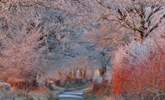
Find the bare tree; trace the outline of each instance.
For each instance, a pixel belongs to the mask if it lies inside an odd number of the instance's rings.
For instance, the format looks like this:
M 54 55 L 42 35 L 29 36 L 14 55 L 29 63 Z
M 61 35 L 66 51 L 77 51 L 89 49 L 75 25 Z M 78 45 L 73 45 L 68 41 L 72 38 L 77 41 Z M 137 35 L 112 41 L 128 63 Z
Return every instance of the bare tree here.
M 121 0 L 117 1 L 119 2 L 115 1 L 119 4 L 116 6 L 112 5 L 106 6 L 102 0 L 97 0 L 98 3 L 103 7 L 107 9 L 111 12 L 114 12 L 115 9 L 115 13 L 112 15 L 115 16 L 115 20 L 114 18 L 113 21 L 117 22 L 119 25 L 125 28 L 130 30 L 135 33 L 137 33 L 137 36 L 139 36 L 141 41 L 142 41 L 146 38 L 152 33 L 156 30 L 160 28 L 163 23 L 164 19 L 165 19 L 165 15 L 163 11 L 164 11 L 165 7 L 161 4 L 160 3 L 162 2 L 156 3 L 154 3 L 153 0 L 152 1 L 152 2 L 145 0 L 142 2 L 139 1 L 141 0 L 130 0 L 122 1 L 124 2 L 126 2 L 125 5 L 123 5 Z M 112 21 L 112 19 L 108 19 L 109 16 L 113 16 L 111 15 L 106 15 L 101 18 L 103 18 L 107 20 Z

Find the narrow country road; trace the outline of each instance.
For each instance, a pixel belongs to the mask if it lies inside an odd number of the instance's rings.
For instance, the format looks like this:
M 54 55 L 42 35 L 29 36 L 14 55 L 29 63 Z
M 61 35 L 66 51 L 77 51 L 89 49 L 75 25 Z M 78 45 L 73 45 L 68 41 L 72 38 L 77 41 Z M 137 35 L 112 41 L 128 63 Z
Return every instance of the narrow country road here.
M 77 90 L 75 91 L 67 91 L 63 92 L 58 95 L 58 100 L 85 100 L 85 98 L 84 91 L 82 90 Z

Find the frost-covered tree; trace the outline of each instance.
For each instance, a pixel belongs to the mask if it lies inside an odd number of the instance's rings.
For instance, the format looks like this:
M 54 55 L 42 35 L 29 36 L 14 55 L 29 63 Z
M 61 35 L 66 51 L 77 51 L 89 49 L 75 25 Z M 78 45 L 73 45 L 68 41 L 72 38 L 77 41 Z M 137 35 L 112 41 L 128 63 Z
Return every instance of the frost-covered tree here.
M 97 0 L 98 3 L 105 8 L 109 10 L 110 14 L 107 15 L 102 17 L 102 18 L 107 19 L 107 20 L 116 22 L 120 26 L 125 28 L 131 30 L 132 33 L 141 41 L 142 41 L 146 38 L 152 35 L 152 33 L 153 33 L 159 30 L 164 24 L 165 15 L 164 11 L 165 9 L 163 0 L 158 0 L 160 1 L 154 0 L 124 0 L 126 1 L 118 0 Z M 116 16 L 112 18 L 109 17 L 112 16 Z M 109 1 L 109 5 L 107 5 L 108 3 Z
M 135 38 L 140 41 L 136 41 L 132 40 L 126 47 L 125 45 L 121 47 L 121 46 L 114 52 L 113 67 L 113 77 L 112 84 L 113 82 L 114 93 L 117 95 L 125 94 L 126 91 L 130 91 L 128 93 L 128 94 L 132 92 L 129 90 L 129 85 L 131 90 L 134 86 L 136 91 L 141 94 L 141 93 L 146 91 L 147 90 L 152 88 L 156 89 L 159 87 L 158 91 L 162 89 L 161 85 L 158 85 L 158 83 L 151 82 L 150 81 L 151 76 L 155 81 L 160 82 L 161 78 L 160 72 L 161 73 L 162 73 L 164 69 L 163 63 L 161 60 L 164 56 L 164 50 L 163 50 L 165 42 L 163 38 L 160 37 L 165 33 L 163 31 L 165 27 L 164 28 L 165 15 L 164 0 L 157 0 L 159 1 L 153 0 L 97 0 L 98 3 L 103 7 L 109 10 L 109 14 L 105 16 L 102 16 L 102 20 L 103 19 L 112 23 L 114 22 L 116 23 L 112 25 L 118 25 L 120 26 L 119 30 L 124 28 L 124 30 L 120 32 L 123 33 L 129 32 L 129 33 L 134 35 Z M 131 82 L 139 83 L 139 87 L 136 86 L 138 85 L 132 86 L 131 85 L 130 87 Z M 146 77 L 145 82 L 144 82 L 142 78 Z M 119 37 L 122 36 L 119 34 L 115 34 Z M 155 78 L 158 74 L 159 77 Z M 159 59 L 160 60 L 155 60 L 155 59 Z M 152 85 L 151 87 L 150 82 Z M 162 84 L 164 84 L 163 81 Z
M 90 0 L 81 1 L 79 0 L 57 0 L 53 1 L 31 0 L 1 0 L 0 3 L 0 49 L 0 57 L 2 62 L 0 62 L 2 69 L 11 69 L 9 68 L 18 69 L 29 70 L 37 67 L 43 69 L 46 73 L 46 70 L 57 69 L 54 67 L 60 66 L 67 60 L 73 59 L 75 57 L 79 56 L 75 47 L 75 45 L 81 45 L 80 40 L 79 41 L 82 32 L 87 30 L 82 30 L 88 27 L 87 25 L 94 20 L 96 16 L 92 15 L 97 15 L 96 11 L 92 11 L 96 8 Z M 4 73 L 9 72 L 13 72 L 9 71 L 4 71 Z
M 58 12 L 52 10 L 45 11 L 46 7 L 38 2 L 18 1 L 0 1 L 0 5 L 2 6 L 0 18 L 1 23 L 0 24 L 0 41 L 1 47 L 0 45 L 1 51 L 0 62 L 2 73 L 1 78 L 3 78 L 3 76 L 8 78 L 8 74 L 10 73 L 13 77 L 20 77 L 24 78 L 24 75 L 28 80 L 29 74 L 29 73 L 36 74 L 36 73 L 40 73 L 40 69 L 42 71 L 47 68 L 42 64 L 43 60 L 41 59 L 44 59 L 44 61 L 48 60 L 48 58 L 43 58 L 46 57 L 51 51 L 53 46 L 58 47 L 63 44 L 60 42 L 62 35 L 57 33 L 64 29 L 61 28 L 63 28 L 61 24 L 62 24 L 63 20 L 61 16 Z M 52 45 L 48 40 L 50 40 L 50 37 L 56 42 Z

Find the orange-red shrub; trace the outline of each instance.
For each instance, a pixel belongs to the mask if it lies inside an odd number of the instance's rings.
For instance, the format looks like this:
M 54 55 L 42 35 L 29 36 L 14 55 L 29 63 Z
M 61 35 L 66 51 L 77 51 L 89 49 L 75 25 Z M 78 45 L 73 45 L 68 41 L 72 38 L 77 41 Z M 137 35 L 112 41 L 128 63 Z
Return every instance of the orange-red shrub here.
M 161 91 L 165 91 L 165 54 L 164 52 L 162 52 L 159 51 L 155 53 L 150 55 L 147 59 L 142 62 L 138 64 L 130 64 L 128 60 L 128 62 L 120 62 L 120 64 L 115 64 L 118 65 L 113 67 L 115 67 L 113 70 L 113 76 L 112 83 L 113 93 L 116 95 L 120 95 L 124 93 L 140 93 L 148 89 L 157 89 Z

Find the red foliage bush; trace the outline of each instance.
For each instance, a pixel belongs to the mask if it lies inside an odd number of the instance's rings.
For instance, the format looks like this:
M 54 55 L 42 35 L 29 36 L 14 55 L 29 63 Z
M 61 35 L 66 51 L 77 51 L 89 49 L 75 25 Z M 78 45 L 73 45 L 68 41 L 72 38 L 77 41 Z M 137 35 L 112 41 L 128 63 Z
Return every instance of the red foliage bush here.
M 165 59 L 165 53 L 157 49 L 155 53 L 150 53 L 150 54 L 147 58 L 147 60 L 144 60 L 144 61 L 137 64 L 130 64 L 128 60 L 128 62 L 121 63 L 120 61 L 120 64 L 116 64 L 115 68 L 113 70 L 113 76 L 112 83 L 113 93 L 116 95 L 120 95 L 126 93 L 140 93 L 148 89 L 156 89 L 161 91 L 165 91 Z

